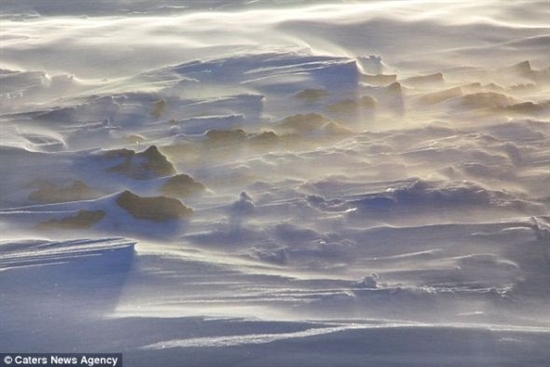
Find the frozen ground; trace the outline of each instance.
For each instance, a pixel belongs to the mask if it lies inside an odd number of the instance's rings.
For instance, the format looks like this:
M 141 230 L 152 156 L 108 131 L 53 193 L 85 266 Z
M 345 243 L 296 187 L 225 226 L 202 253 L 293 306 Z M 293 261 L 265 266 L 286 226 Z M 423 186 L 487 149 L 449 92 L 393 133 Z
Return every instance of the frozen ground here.
M 261 1 L 122 1 L 2 0 L 0 7 L 0 128 L 0 352 L 123 352 L 125 366 L 545 366 L 550 365 L 550 6 L 547 1 Z

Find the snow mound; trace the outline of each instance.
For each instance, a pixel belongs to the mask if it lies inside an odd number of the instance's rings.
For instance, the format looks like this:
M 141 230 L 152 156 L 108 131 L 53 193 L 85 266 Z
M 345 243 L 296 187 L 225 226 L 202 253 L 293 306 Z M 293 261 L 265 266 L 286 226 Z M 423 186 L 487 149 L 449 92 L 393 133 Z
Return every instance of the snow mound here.
M 128 212 L 133 217 L 136 219 L 150 220 L 156 222 L 160 222 L 177 219 L 187 219 L 191 217 L 193 210 L 185 206 L 179 200 L 162 196 L 152 197 L 141 197 L 129 191 L 125 191 L 116 198 L 116 204 Z
M 206 187 L 202 184 L 194 180 L 191 176 L 184 174 L 179 174 L 169 178 L 159 189 L 161 193 L 168 196 L 179 197 L 185 197 L 197 194 L 205 191 Z
M 148 147 L 145 151 L 139 153 L 126 149 L 105 152 L 103 156 L 107 159 L 117 161 L 123 160 L 122 162 L 108 168 L 107 172 L 119 173 L 126 176 L 137 179 L 146 179 L 171 175 L 176 173 L 174 166 L 168 160 L 158 149 L 155 145 Z
M 100 210 L 93 211 L 83 210 L 79 210 L 75 215 L 62 218 L 63 219 L 52 219 L 48 221 L 40 223 L 39 226 L 40 229 L 83 229 L 88 228 L 101 221 L 105 217 L 106 213 Z
M 57 187 L 53 184 L 47 181 L 45 182 L 37 182 L 32 186 L 38 186 L 37 190 L 34 191 L 29 194 L 29 199 L 35 202 L 44 203 L 54 203 L 85 200 L 94 199 L 99 197 L 98 193 L 92 189 L 81 180 L 77 180 L 67 186 Z

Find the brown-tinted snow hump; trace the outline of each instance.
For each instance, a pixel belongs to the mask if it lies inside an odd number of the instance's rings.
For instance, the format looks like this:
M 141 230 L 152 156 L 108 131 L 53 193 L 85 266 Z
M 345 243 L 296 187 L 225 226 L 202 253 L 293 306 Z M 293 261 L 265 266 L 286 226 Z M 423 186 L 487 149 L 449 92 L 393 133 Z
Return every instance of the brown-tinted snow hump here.
M 163 194 L 168 196 L 179 197 L 185 197 L 199 193 L 206 189 L 204 185 L 194 180 L 191 176 L 184 174 L 180 174 L 172 177 L 166 181 L 166 183 L 158 190 Z
M 162 177 L 172 175 L 177 172 L 171 162 L 159 151 L 157 147 L 153 145 L 144 151 L 139 153 L 126 149 L 115 150 L 107 152 L 104 156 L 110 159 L 118 159 L 122 158 L 122 163 L 120 163 L 107 169 L 108 172 L 116 172 L 137 179 L 146 179 Z
M 129 191 L 125 191 L 119 195 L 116 200 L 117 205 L 124 209 L 136 219 L 151 220 L 151 221 L 160 222 L 175 219 L 183 219 L 188 218 L 192 215 L 193 211 L 192 209 L 187 207 L 179 200 L 162 196 L 152 197 L 141 197 Z

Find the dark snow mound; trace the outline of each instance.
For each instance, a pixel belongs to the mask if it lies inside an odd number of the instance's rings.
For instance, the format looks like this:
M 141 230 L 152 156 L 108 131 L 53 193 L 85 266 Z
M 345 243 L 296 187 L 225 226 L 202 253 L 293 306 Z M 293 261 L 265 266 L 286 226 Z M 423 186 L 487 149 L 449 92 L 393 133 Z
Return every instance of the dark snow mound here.
M 189 218 L 194 211 L 182 204 L 179 200 L 162 196 L 154 197 L 141 197 L 129 191 L 125 191 L 120 194 L 116 200 L 116 203 L 122 208 L 132 215 L 136 219 L 141 219 L 159 222 L 175 219 Z

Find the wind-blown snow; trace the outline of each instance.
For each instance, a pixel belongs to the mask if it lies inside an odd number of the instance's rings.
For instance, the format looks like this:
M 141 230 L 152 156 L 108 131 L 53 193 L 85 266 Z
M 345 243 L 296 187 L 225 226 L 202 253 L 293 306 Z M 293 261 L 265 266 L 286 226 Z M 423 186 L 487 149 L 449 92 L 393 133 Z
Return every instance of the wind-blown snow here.
M 3 0 L 0 9 L 0 352 L 123 352 L 125 366 L 178 366 L 185 361 L 198 366 L 542 366 L 550 363 L 550 51 L 550 6 L 544 1 L 499 2 L 359 1 L 260 0 L 256 1 L 113 1 Z

